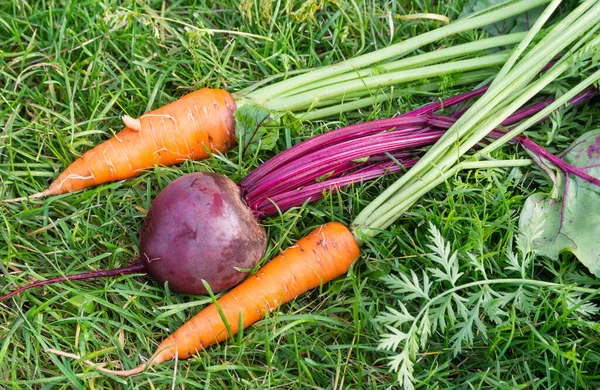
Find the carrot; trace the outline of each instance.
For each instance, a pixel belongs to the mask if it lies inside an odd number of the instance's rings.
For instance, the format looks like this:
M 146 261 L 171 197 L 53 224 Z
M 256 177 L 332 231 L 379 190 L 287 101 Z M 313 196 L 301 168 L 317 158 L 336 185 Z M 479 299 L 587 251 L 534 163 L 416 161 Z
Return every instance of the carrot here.
M 238 332 L 240 315 L 245 328 L 256 322 L 269 312 L 307 291 L 331 280 L 347 272 L 352 263 L 359 257 L 360 251 L 352 233 L 341 223 L 331 222 L 317 228 L 283 252 L 242 283 L 218 299 L 217 303 L 208 306 L 184 324 L 158 346 L 157 351 L 146 365 L 141 365 L 134 369 L 121 371 L 113 370 L 97 367 L 98 370 L 118 376 L 127 376 L 139 374 L 149 366 L 175 359 L 185 359 L 215 343 L 221 342 Z M 46 350 L 49 352 L 79 359 L 76 355 L 54 350 Z
M 209 157 L 209 152 L 219 151 L 224 152 L 236 144 L 234 112 L 237 106 L 231 95 L 225 90 L 204 88 L 191 93 L 169 104 L 135 119 L 128 116 L 122 117 L 126 127 L 110 139 L 88 151 L 66 168 L 50 185 L 46 190 L 28 197 L 7 200 L 3 202 L 13 202 L 76 191 L 110 181 L 127 179 L 156 164 L 165 165 L 173 165 L 188 159 L 201 159 Z

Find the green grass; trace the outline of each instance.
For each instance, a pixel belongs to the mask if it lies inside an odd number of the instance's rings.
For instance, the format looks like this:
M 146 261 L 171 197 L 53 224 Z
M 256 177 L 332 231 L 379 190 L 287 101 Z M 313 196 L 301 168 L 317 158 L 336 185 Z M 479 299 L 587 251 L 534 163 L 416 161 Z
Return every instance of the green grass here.
M 394 388 L 397 379 L 387 366 L 392 353 L 378 349 L 382 334 L 388 331 L 376 318 L 401 302 L 415 316 L 425 303 L 387 286 L 382 278 L 415 272 L 420 282 L 432 267 L 429 224 L 436 226 L 457 255 L 457 264 L 467 282 L 484 278 L 467 253 L 478 259 L 488 279 L 516 278 L 555 283 L 555 287 L 540 288 L 512 283 L 493 285 L 500 298 L 479 316 L 486 331 L 475 328 L 471 338 L 464 337 L 460 351 L 454 354 L 452 342 L 465 322 L 459 314 L 443 316 L 448 325 L 432 334 L 415 359 L 415 385 L 420 388 L 598 388 L 600 316 L 595 295 L 581 293 L 578 306 L 568 285 L 596 289 L 600 284 L 573 256 L 565 255 L 558 261 L 532 256 L 528 262 L 518 255 L 520 270 L 511 269 L 510 253 L 516 253 L 517 219 L 525 198 L 533 192 L 550 190 L 550 185 L 537 168 L 464 172 L 427 195 L 388 230 L 367 243 L 360 260 L 348 274 L 285 305 L 232 339 L 184 361 L 164 363 L 136 377 L 121 379 L 103 374 L 77 362 L 44 353 L 45 348 L 58 349 L 118 368 L 132 368 L 151 356 L 159 342 L 209 302 L 210 298 L 175 294 L 141 276 L 62 284 L 29 291 L 0 305 L 0 388 L 240 388 L 338 389 L 345 388 Z M 107 0 L 75 2 L 2 2 L 0 13 L 0 199 L 41 191 L 70 161 L 123 127 L 119 118 L 124 112 L 135 117 L 199 87 L 221 87 L 235 92 L 267 77 L 339 61 L 439 26 L 436 21 L 402 21 L 392 16 L 412 12 L 440 13 L 455 19 L 465 2 L 404 1 L 400 2 L 344 1 L 328 2 L 313 14 L 304 12 L 319 1 L 252 1 L 232 2 L 151 2 L 149 6 Z M 15 285 L 65 274 L 123 266 L 136 259 L 138 230 L 154 196 L 182 173 L 204 170 L 226 174 L 236 181 L 273 154 L 308 137 L 348 123 L 389 116 L 419 106 L 433 97 L 405 95 L 374 107 L 313 124 L 286 123 L 275 151 L 240 160 L 237 148 L 226 155 L 173 167 L 157 167 L 135 178 L 26 204 L 0 205 L 0 284 L 3 294 Z M 320 224 L 332 220 L 348 223 L 394 179 L 386 178 L 348 189 L 318 202 L 263 221 L 270 237 L 265 262 Z M 600 126 L 600 108 L 595 100 L 537 127 L 528 135 L 557 153 L 581 133 Z M 501 158 L 524 156 L 515 146 L 507 146 L 494 155 Z M 484 34 L 474 31 L 452 39 L 458 43 Z M 444 282 L 433 285 L 432 296 L 450 289 Z M 467 297 L 481 290 L 468 287 L 457 294 Z M 432 98 L 456 93 L 451 87 Z

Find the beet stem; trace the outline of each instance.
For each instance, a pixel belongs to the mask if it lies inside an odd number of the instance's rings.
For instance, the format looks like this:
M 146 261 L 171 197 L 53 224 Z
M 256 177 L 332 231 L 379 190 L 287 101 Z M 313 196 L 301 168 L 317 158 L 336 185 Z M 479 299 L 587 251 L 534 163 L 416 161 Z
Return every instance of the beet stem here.
M 428 104 L 420 108 L 393 118 L 388 118 L 367 122 L 360 123 L 340 128 L 307 140 L 289 149 L 280 153 L 249 173 L 241 182 L 240 186 L 245 189 L 260 184 L 264 176 L 275 171 L 289 162 L 296 160 L 304 155 L 330 145 L 350 139 L 356 139 L 357 137 L 364 136 L 396 127 L 420 125 L 419 117 L 423 117 L 441 109 L 456 105 L 480 96 L 489 88 L 485 86 L 480 88 L 448 98 L 444 100 Z
M 426 118 L 413 117 L 407 118 L 394 117 L 367 122 L 359 123 L 345 127 L 336 129 L 316 137 L 310 138 L 278 154 L 265 162 L 248 174 L 239 185 L 244 188 L 260 183 L 262 177 L 288 163 L 294 161 L 303 156 L 330 145 L 359 137 L 365 136 L 398 127 L 420 126 L 426 122 Z
M 377 134 L 369 137 L 346 141 L 344 145 L 333 146 L 314 153 L 308 157 L 301 158 L 288 166 L 282 167 L 277 171 L 278 175 L 260 186 L 247 189 L 246 196 L 250 205 L 254 204 L 256 198 L 269 198 L 288 189 L 297 187 L 315 179 L 330 171 L 335 170 L 338 166 L 356 159 L 390 151 L 431 144 L 431 139 L 438 139 L 442 132 L 432 132 L 428 134 L 421 133 L 416 135 L 406 136 L 394 132 Z
M 362 123 L 338 129 L 297 145 L 268 161 L 247 176 L 240 186 L 244 192 L 244 198 L 252 210 L 253 214 L 259 218 L 277 213 L 302 204 L 307 200 L 313 201 L 322 198 L 324 191 L 329 190 L 335 191 L 349 184 L 400 171 L 400 167 L 385 170 L 381 168 L 381 161 L 391 161 L 383 155 L 387 152 L 399 153 L 410 152 L 412 157 L 419 155 L 417 148 L 433 144 L 440 137 L 428 138 L 433 134 L 437 134 L 450 128 L 458 118 L 456 112 L 450 116 L 436 115 L 436 111 L 467 101 L 486 92 L 484 87 L 479 89 L 428 105 L 394 118 Z M 526 137 L 517 135 L 513 141 L 524 147 L 534 158 L 538 165 L 544 161 L 549 161 L 564 172 L 572 174 L 600 187 L 600 180 L 586 173 L 584 169 L 572 166 L 544 149 Z M 544 98 L 526 107 L 522 108 L 506 119 L 501 125 L 510 129 L 510 126 L 538 112 L 553 102 L 555 98 Z M 589 88 L 569 101 L 568 105 L 574 106 L 586 101 L 599 93 L 594 88 Z M 496 129 L 489 134 L 488 138 L 498 138 L 505 134 L 504 130 Z M 331 175 L 323 181 L 314 181 L 330 171 Z M 366 162 L 354 161 L 361 157 L 369 157 Z M 407 140 L 419 140 L 424 141 L 413 144 Z M 399 144 L 400 140 L 407 143 L 403 145 Z M 383 125 L 391 126 L 387 130 Z
M 5 300 L 26 290 L 50 284 L 58 283 L 66 281 L 84 280 L 88 279 L 106 277 L 112 277 L 135 273 L 146 273 L 142 263 L 139 263 L 126 267 L 109 270 L 102 270 L 72 275 L 69 276 L 59 277 L 37 282 L 23 286 L 1 297 L 0 296 L 0 301 Z
M 514 137 L 515 141 L 525 148 L 529 150 L 537 156 L 545 159 L 564 172 L 564 173 L 571 174 L 580 178 L 583 180 L 600 187 L 600 179 L 597 178 L 589 174 L 578 167 L 572 165 L 560 158 L 554 155 L 528 138 L 522 135 Z M 568 175 L 566 175 L 567 179 L 568 181 Z

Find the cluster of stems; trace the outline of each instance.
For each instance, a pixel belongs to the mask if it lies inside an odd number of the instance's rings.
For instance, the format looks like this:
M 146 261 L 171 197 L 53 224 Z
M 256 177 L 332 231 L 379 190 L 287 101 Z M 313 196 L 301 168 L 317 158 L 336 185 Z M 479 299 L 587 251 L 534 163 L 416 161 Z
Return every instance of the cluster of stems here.
M 484 94 L 489 87 L 483 87 L 420 108 L 396 117 L 361 123 L 337 129 L 305 141 L 283 152 L 267 161 L 250 173 L 240 184 L 246 201 L 257 217 L 272 215 L 303 204 L 321 199 L 325 193 L 338 190 L 344 187 L 409 169 L 425 154 L 426 148 L 436 143 L 466 111 L 458 105 L 467 103 Z M 581 170 L 566 163 L 526 137 L 520 135 L 513 140 L 524 147 L 540 164 L 545 160 L 565 171 L 593 183 L 600 181 Z M 488 139 L 497 139 L 505 136 L 514 125 L 537 114 L 555 102 L 554 98 L 546 97 L 512 114 L 488 134 Z M 598 92 L 589 88 L 568 101 L 569 106 L 575 106 L 590 99 Z M 439 115 L 438 111 L 457 107 L 451 115 Z M 547 115 L 537 121 L 546 119 Z
M 277 112 L 293 112 L 302 120 L 313 120 L 368 106 L 386 99 L 391 99 L 403 93 L 401 84 L 423 80 L 434 80 L 433 84 L 427 84 L 416 89 L 430 90 L 440 83 L 435 80 L 448 75 L 457 76 L 456 85 L 486 80 L 510 58 L 510 47 L 519 43 L 526 37 L 526 33 L 513 33 L 462 44 L 443 47 L 444 40 L 457 34 L 486 26 L 545 4 L 551 0 L 522 0 L 487 13 L 461 20 L 378 50 L 310 71 L 269 85 L 247 90 L 234 94 L 238 107 L 248 104 L 260 105 Z M 414 55 L 418 49 L 435 42 L 442 42 L 441 49 Z
M 560 4 L 560 0 L 553 0 L 543 12 L 527 35 L 515 49 L 486 92 L 463 114 L 456 121 L 417 163 L 364 209 L 354 221 L 354 230 L 357 237 L 372 237 L 389 226 L 426 193 L 459 170 L 466 167 L 471 168 L 497 166 L 510 166 L 511 161 L 495 161 L 490 159 L 490 152 L 510 141 L 592 85 L 600 80 L 600 71 L 594 72 L 544 108 L 468 158 L 463 157 L 504 121 L 535 97 L 552 82 L 565 75 L 573 66 L 574 58 L 579 64 L 594 60 L 594 54 L 600 44 L 600 1 L 586 0 L 545 32 L 538 41 L 539 31 Z M 548 71 L 541 71 L 550 64 Z M 480 160 L 487 157 L 487 161 Z

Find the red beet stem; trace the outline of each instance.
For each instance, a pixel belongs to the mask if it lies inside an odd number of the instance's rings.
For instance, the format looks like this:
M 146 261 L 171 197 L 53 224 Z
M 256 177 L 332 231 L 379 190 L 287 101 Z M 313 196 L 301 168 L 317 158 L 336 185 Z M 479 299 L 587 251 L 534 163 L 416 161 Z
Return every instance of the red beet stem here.
M 430 105 L 395 118 L 363 123 L 336 130 L 339 134 L 333 137 L 327 134 L 311 139 L 308 146 L 303 143 L 296 146 L 292 158 L 279 160 L 277 164 L 272 159 L 267 162 L 269 169 L 256 176 L 249 175 L 242 185 L 246 201 L 258 218 L 277 213 L 302 204 L 307 200 L 312 201 L 322 198 L 324 192 L 337 190 L 347 185 L 402 171 L 402 166 L 407 167 L 406 161 L 414 161 L 422 152 L 421 148 L 434 143 L 442 132 L 451 127 L 457 119 L 456 113 L 451 116 L 435 115 L 437 110 L 468 100 L 483 93 L 485 88 L 480 89 Z M 539 164 L 542 158 L 552 163 L 565 172 L 573 174 L 598 186 L 599 180 L 561 160 L 522 135 L 513 139 L 531 153 Z M 518 111 L 503 122 L 502 126 L 508 127 L 540 111 L 555 99 L 544 98 Z M 569 101 L 569 105 L 573 106 L 581 103 L 598 94 L 594 89 L 590 88 Z M 504 132 L 498 129 L 489 134 L 489 138 L 499 138 Z M 404 122 L 410 119 L 425 119 L 427 123 Z M 372 132 L 367 129 L 368 124 L 373 124 L 376 131 Z M 382 128 L 381 123 L 396 126 L 386 129 Z M 405 153 L 399 159 L 389 155 Z M 322 181 L 317 180 L 327 174 L 331 175 Z M 320 137 L 327 138 L 326 142 L 321 142 Z M 364 161 L 360 161 L 360 157 L 369 157 Z M 328 143 L 334 139 L 338 141 L 334 144 Z M 395 163 L 392 159 L 396 159 L 400 164 Z
M 281 174 L 273 180 L 253 189 L 247 193 L 246 199 L 251 208 L 255 208 L 259 200 L 270 198 L 278 194 L 298 187 L 308 183 L 330 172 L 336 173 L 336 169 L 344 164 L 354 160 L 382 153 L 414 147 L 429 145 L 439 138 L 443 132 L 432 132 L 424 134 L 406 136 L 392 132 L 375 135 L 370 137 L 366 140 L 362 139 L 347 141 L 348 145 L 332 147 L 332 150 L 324 150 L 314 154 L 310 160 L 302 158 L 303 165 L 290 170 L 286 167 L 281 169 Z
M 309 139 L 273 157 L 251 172 L 243 179 L 239 186 L 245 189 L 263 183 L 264 176 L 274 172 L 280 167 L 309 153 L 340 142 L 396 128 L 420 126 L 426 121 L 422 117 L 444 108 L 456 105 L 482 95 L 489 88 L 485 86 L 480 88 L 427 105 L 415 110 L 396 117 L 360 123 L 331 131 L 320 136 Z
M 565 173 L 574 175 L 590 183 L 600 187 L 600 179 L 590 175 L 582 169 L 574 166 L 566 162 L 562 159 L 554 155 L 525 136 L 519 135 L 514 138 L 515 141 L 526 149 L 530 151 L 530 154 L 534 159 L 538 165 L 542 165 L 542 158 L 550 162 Z
M 416 163 L 417 159 L 407 159 L 400 161 L 402 165 L 399 165 L 394 162 L 390 161 L 385 162 L 374 165 L 369 165 L 361 169 L 350 174 L 334 178 L 321 183 L 314 183 L 300 188 L 276 195 L 271 198 L 265 199 L 261 204 L 256 207 L 256 214 L 260 217 L 277 214 L 281 210 L 286 210 L 290 208 L 301 206 L 306 200 L 313 202 L 323 198 L 324 194 L 328 192 L 334 193 L 344 187 L 402 171 L 411 167 Z
M 0 301 L 5 300 L 26 290 L 50 284 L 58 283 L 67 281 L 82 280 L 105 277 L 113 277 L 135 273 L 146 273 L 143 264 L 138 263 L 131 266 L 109 270 L 102 270 L 78 274 L 50 279 L 33 283 L 28 285 L 23 286 L 1 297 L 0 296 Z
M 247 175 L 239 185 L 244 188 L 261 183 L 263 177 L 282 166 L 305 155 L 328 146 L 352 139 L 373 134 L 395 128 L 401 128 L 421 126 L 428 121 L 423 117 L 408 117 L 402 118 L 396 117 L 360 123 L 330 131 L 317 137 L 311 138 L 284 151 L 273 157 L 262 164 Z

